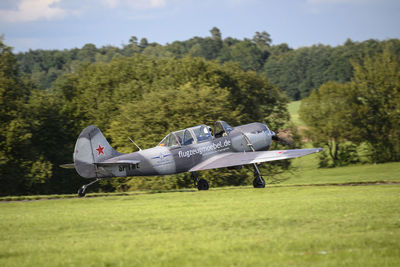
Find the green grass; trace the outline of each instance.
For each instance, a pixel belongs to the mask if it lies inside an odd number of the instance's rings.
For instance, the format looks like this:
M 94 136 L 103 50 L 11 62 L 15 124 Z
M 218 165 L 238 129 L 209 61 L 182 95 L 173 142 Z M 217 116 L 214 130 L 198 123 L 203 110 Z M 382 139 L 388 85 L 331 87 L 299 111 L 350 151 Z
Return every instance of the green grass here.
M 288 104 L 288 110 L 290 114 L 291 118 L 291 122 L 293 122 L 296 126 L 301 127 L 301 126 L 305 126 L 304 122 L 300 120 L 298 112 L 299 112 L 300 104 L 301 106 L 301 101 L 293 101 Z
M 400 263 L 400 185 L 380 185 L 374 186 L 275 187 L 259 189 L 246 187 L 211 190 L 207 192 L 181 192 L 75 199 L 2 202 L 0 217 L 0 266 L 189 266 L 255 266 L 307 266 L 311 265 L 330 266 L 394 266 Z
M 317 154 L 311 155 L 299 158 L 293 160 L 292 164 L 295 168 L 291 171 L 277 177 L 285 181 L 280 184 L 293 184 L 297 185 L 308 184 L 350 183 L 371 182 L 379 182 L 383 181 L 392 182 L 400 182 L 400 162 L 387 163 L 383 164 L 366 164 L 364 165 L 360 164 L 343 167 L 333 168 L 317 168 L 318 165 Z M 263 176 L 268 177 L 267 172 Z

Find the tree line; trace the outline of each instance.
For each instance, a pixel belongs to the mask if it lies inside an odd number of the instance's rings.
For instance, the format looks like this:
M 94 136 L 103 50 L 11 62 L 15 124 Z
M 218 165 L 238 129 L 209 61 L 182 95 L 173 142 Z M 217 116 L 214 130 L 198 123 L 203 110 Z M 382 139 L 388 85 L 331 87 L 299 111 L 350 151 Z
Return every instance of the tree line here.
M 139 54 L 154 58 L 170 58 L 199 57 L 209 60 L 214 60 L 222 64 L 229 62 L 235 62 L 245 71 L 252 70 L 266 76 L 269 80 L 280 88 L 291 100 L 298 100 L 308 96 L 310 92 L 318 88 L 327 81 L 335 81 L 342 83 L 349 82 L 353 76 L 353 67 L 350 60 L 361 60 L 366 56 L 370 56 L 376 53 L 381 53 L 385 45 L 389 43 L 394 47 L 393 52 L 400 56 L 400 40 L 392 39 L 381 41 L 372 39 L 361 42 L 355 42 L 349 39 L 342 45 L 334 47 L 320 44 L 296 49 L 291 49 L 287 43 L 272 45 L 272 37 L 265 31 L 254 33 L 252 38 L 239 39 L 231 37 L 222 38 L 222 33 L 215 27 L 210 30 L 210 37 L 196 37 L 183 41 L 177 41 L 163 45 L 154 42 L 150 42 L 145 38 L 139 39 L 135 36 L 130 37 L 129 41 L 121 47 L 105 46 L 98 48 L 93 44 L 87 44 L 80 48 L 61 50 L 31 50 L 27 52 L 17 54 L 22 74 L 26 74 L 43 89 L 50 88 L 61 74 L 74 72 L 81 63 L 107 62 L 120 57 L 129 57 Z

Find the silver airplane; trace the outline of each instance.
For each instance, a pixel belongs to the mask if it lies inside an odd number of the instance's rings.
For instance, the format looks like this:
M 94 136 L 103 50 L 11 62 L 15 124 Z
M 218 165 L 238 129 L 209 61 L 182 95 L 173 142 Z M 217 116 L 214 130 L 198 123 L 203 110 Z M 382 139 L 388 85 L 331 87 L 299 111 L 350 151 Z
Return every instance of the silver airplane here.
M 279 150 L 267 151 L 270 147 L 273 140 L 279 141 L 278 136 L 264 124 L 258 123 L 252 123 L 236 127 L 232 127 L 223 121 L 217 121 L 212 129 L 206 125 L 196 126 L 170 133 L 155 147 L 126 154 L 120 153 L 113 149 L 101 132 L 96 126 L 89 126 L 82 131 L 77 140 L 73 155 L 74 164 L 65 164 L 60 166 L 66 168 L 74 168 L 81 177 L 96 179 L 90 183 L 82 186 L 78 191 L 79 198 L 85 196 L 87 187 L 103 178 L 120 177 L 166 175 L 189 172 L 198 190 L 209 190 L 209 182 L 204 179 L 198 179 L 197 171 L 220 168 L 239 167 L 252 164 L 254 168 L 254 174 L 253 187 L 258 188 L 265 188 L 265 181 L 261 175 L 257 165 L 262 162 L 294 158 L 303 156 L 322 151 L 322 148 Z

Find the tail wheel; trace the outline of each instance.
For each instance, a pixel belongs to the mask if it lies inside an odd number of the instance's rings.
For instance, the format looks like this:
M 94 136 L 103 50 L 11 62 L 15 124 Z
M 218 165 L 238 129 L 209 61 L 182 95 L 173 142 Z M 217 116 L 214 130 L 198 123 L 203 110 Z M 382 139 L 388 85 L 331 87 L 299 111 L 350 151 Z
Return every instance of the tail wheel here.
M 81 187 L 78 191 L 78 197 L 84 197 L 86 193 L 86 188 L 85 187 Z
M 209 188 L 209 183 L 208 181 L 204 179 L 200 179 L 198 182 L 197 186 L 198 188 L 198 190 L 208 190 Z
M 85 196 L 87 187 L 88 187 L 93 184 L 101 180 L 100 178 L 96 178 L 96 179 L 88 184 L 82 186 L 78 191 L 78 197 L 83 197 Z

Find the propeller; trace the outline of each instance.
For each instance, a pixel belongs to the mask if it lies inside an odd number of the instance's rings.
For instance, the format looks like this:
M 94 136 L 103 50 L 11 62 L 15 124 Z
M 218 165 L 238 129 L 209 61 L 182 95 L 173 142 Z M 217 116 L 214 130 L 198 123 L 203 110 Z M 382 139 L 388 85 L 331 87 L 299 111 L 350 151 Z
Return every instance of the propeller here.
M 272 140 L 273 140 L 285 146 L 288 145 L 288 146 L 292 146 L 294 145 L 294 141 L 292 135 L 290 131 L 285 129 L 286 130 L 280 130 L 272 135 Z

